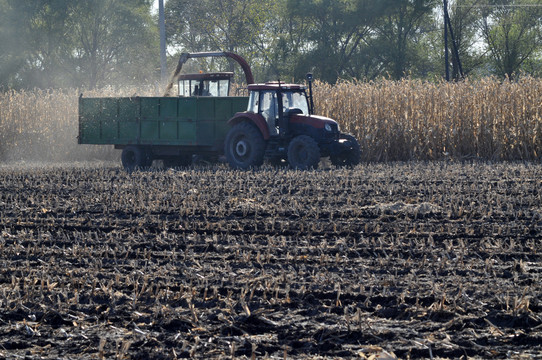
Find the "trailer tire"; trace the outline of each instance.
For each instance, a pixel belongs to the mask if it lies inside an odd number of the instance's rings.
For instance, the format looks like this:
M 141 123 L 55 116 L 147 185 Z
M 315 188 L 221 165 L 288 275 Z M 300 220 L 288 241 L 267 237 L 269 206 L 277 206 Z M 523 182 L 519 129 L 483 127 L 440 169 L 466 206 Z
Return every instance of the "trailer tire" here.
M 131 172 L 137 169 L 142 169 L 147 167 L 152 164 L 152 159 L 144 148 L 137 146 L 130 145 L 124 148 L 121 156 L 122 164 L 126 171 Z
M 349 142 L 350 146 L 346 149 L 337 154 L 331 154 L 330 159 L 332 164 L 339 167 L 353 167 L 359 164 L 361 159 L 361 152 L 359 143 L 355 137 L 349 134 L 344 134 L 346 135 L 341 135 L 341 140 L 345 140 Z
M 309 136 L 305 135 L 301 135 L 294 138 L 290 143 L 288 147 L 288 161 L 291 167 L 295 169 L 304 170 L 317 168 L 320 160 L 320 150 L 315 140 Z
M 238 169 L 247 169 L 259 166 L 263 164 L 266 143 L 260 131 L 254 126 L 247 122 L 242 122 L 233 126 L 226 136 L 224 150 L 226 158 L 231 167 Z

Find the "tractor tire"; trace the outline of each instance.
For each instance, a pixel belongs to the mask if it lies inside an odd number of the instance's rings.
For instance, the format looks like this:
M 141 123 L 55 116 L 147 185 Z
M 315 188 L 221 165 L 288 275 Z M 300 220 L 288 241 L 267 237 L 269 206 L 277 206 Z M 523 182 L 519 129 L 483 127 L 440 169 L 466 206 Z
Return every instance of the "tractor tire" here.
M 152 158 L 148 152 L 144 148 L 139 146 L 129 145 L 123 149 L 121 157 L 122 164 L 126 171 L 131 172 L 137 169 L 143 169 L 152 166 Z
M 290 143 L 288 147 L 288 161 L 291 167 L 295 169 L 304 170 L 317 168 L 320 160 L 320 150 L 315 140 L 309 136 L 301 135 L 294 138 Z
M 356 138 L 349 134 L 341 135 L 341 139 L 347 140 L 351 145 L 348 149 L 344 149 L 344 150 L 337 154 L 333 154 L 330 156 L 330 160 L 333 165 L 340 167 L 353 167 L 359 164 L 361 159 L 361 153 L 360 146 Z
M 259 166 L 263 164 L 266 143 L 260 131 L 254 126 L 247 122 L 241 122 L 231 128 L 226 137 L 225 142 L 225 148 L 224 152 L 227 160 L 232 168 L 241 169 L 247 169 Z

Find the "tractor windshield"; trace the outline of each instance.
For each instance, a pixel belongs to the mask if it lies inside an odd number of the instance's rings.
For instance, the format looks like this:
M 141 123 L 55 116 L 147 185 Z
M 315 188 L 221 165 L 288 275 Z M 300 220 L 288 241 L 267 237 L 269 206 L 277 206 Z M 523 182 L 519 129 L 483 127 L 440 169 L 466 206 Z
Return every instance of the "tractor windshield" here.
M 179 95 L 187 97 L 194 96 L 203 96 L 226 97 L 229 95 L 230 81 L 234 73 L 200 73 L 198 74 L 184 74 L 180 76 L 178 84 L 179 88 Z
M 304 91 L 292 91 L 290 92 L 282 92 L 282 96 L 283 110 L 284 113 L 292 109 L 300 109 L 303 114 L 309 114 L 307 99 Z
M 229 80 L 184 80 L 179 82 L 179 94 L 182 96 L 221 96 L 223 97 L 228 96 L 229 84 Z

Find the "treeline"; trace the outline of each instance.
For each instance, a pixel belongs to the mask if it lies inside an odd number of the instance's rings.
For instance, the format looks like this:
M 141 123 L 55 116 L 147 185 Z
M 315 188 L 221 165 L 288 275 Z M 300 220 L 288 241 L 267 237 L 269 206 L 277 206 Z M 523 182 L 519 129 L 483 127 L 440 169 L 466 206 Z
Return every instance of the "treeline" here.
M 129 84 L 146 83 L 155 79 L 158 48 L 158 39 L 155 20 L 151 14 L 151 0 L 0 0 L 0 88 L 54 88 L 83 87 L 91 89 L 112 84 Z
M 400 79 L 404 77 L 429 79 L 440 78 L 444 75 L 443 0 L 166 0 L 166 29 L 170 64 L 172 68 L 179 52 L 212 51 L 221 50 L 239 53 L 249 60 L 258 81 L 277 79 L 300 81 L 309 70 L 320 80 L 333 83 L 340 79 L 372 80 L 377 78 Z M 0 0 L 0 88 L 45 88 L 74 87 L 95 88 L 113 84 L 132 85 L 153 83 L 159 81 L 158 18 L 152 0 Z M 542 28 L 539 20 L 542 14 L 542 0 L 448 0 L 448 8 L 451 22 L 449 64 L 452 78 L 460 79 L 459 58 L 464 75 L 471 77 L 490 75 L 512 78 L 524 73 L 535 76 L 541 75 Z M 231 70 L 234 65 L 224 60 L 203 60 L 189 65 L 194 70 Z M 454 40 L 459 57 L 451 51 Z

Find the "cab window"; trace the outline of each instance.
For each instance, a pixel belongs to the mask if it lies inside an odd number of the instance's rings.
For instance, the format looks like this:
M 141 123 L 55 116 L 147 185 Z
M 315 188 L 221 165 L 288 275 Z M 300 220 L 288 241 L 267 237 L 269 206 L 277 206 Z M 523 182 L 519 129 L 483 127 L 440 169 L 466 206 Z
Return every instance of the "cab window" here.
M 309 113 L 308 108 L 307 100 L 304 92 L 299 91 L 295 92 L 282 92 L 283 113 L 287 113 L 288 110 L 295 109 L 300 109 L 304 115 Z
M 259 92 L 253 91 L 251 91 L 249 97 L 249 99 L 247 111 L 249 112 L 258 113 L 259 109 Z
M 189 80 L 184 80 L 179 82 L 179 87 L 180 85 L 179 91 L 179 95 L 187 97 L 194 93 L 195 89 L 196 83 Z
M 276 95 L 276 91 L 264 91 L 260 93 L 260 112 L 266 121 L 269 128 L 270 134 L 277 134 L 278 104 Z
M 227 97 L 229 90 L 229 79 L 224 79 L 222 80 L 185 80 L 179 81 L 179 95 L 188 97 L 191 96 L 200 96 Z

